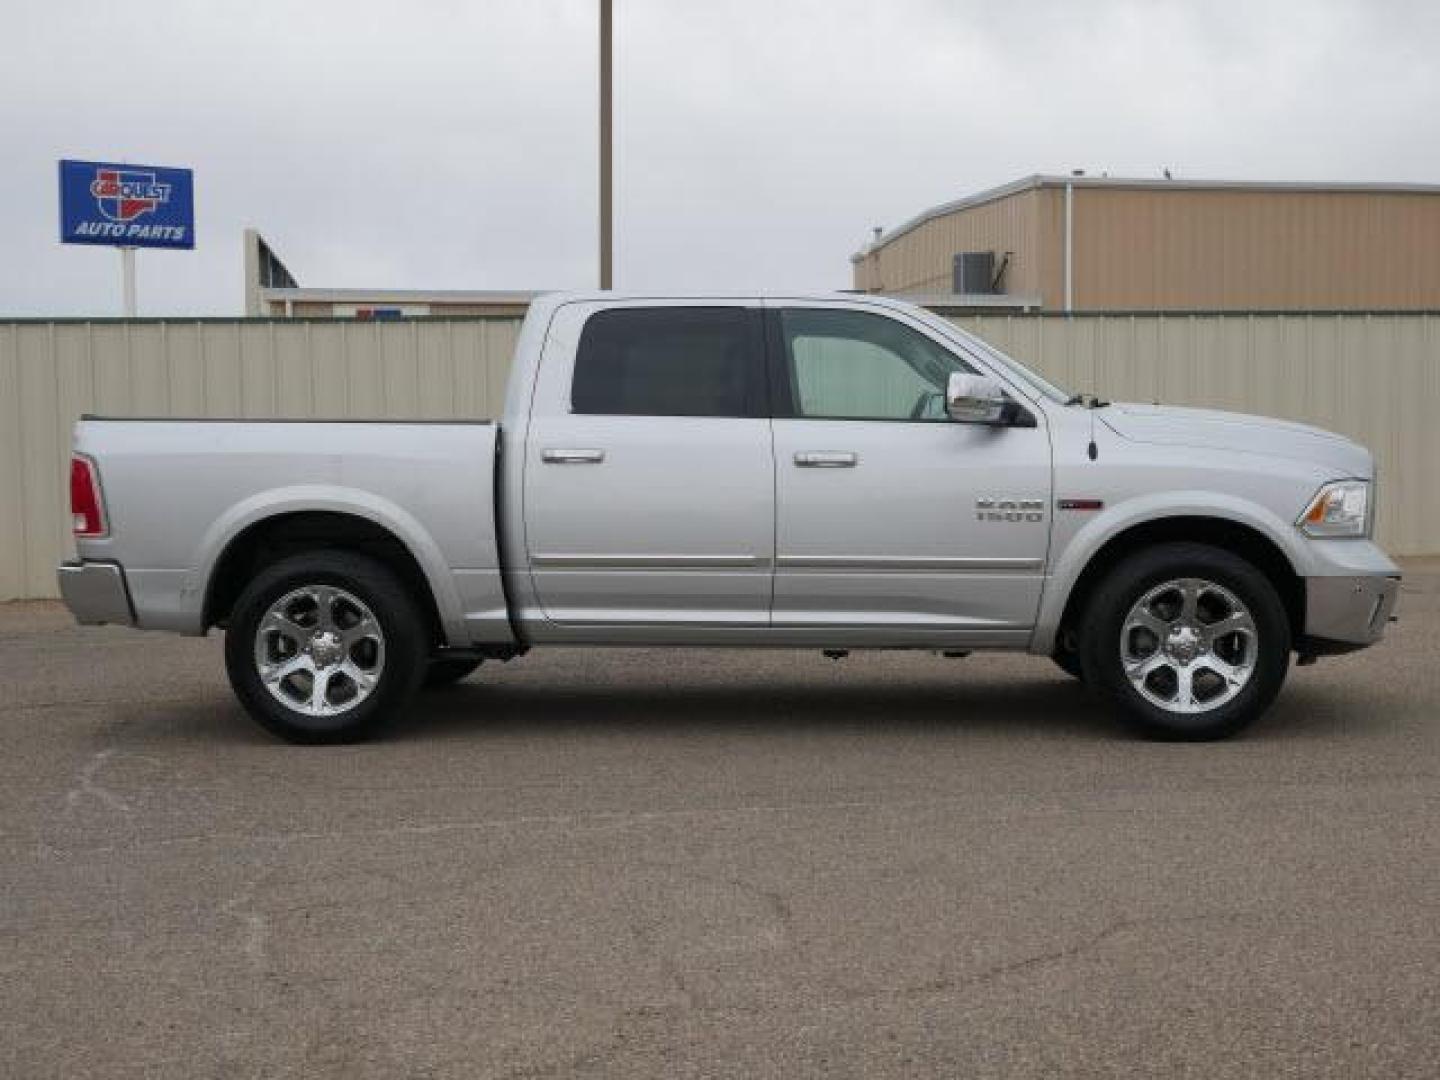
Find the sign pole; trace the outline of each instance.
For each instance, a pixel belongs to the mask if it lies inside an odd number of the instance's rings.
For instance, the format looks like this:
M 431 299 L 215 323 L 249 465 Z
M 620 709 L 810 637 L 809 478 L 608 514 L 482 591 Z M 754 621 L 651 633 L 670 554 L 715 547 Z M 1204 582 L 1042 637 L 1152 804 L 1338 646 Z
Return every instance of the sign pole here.
M 612 0 L 600 0 L 600 85 L 599 89 L 600 167 L 599 185 L 600 219 L 599 225 L 600 289 L 611 290 L 613 282 L 613 251 L 612 124 Z
M 122 293 L 124 314 L 125 318 L 135 318 L 137 314 L 135 268 L 135 247 L 119 247 L 121 257 L 122 277 Z

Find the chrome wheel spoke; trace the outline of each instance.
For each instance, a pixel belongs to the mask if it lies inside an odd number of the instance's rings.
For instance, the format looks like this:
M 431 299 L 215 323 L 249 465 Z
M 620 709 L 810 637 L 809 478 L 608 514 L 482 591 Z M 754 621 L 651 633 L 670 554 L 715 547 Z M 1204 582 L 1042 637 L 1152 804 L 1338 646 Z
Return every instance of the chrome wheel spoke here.
M 1254 636 L 1255 628 L 1253 620 L 1246 611 L 1232 611 L 1231 613 L 1212 623 L 1202 625 L 1206 638 L 1211 642 L 1238 632 Z
M 262 665 L 260 670 L 262 681 L 268 686 L 275 687 L 291 675 L 300 672 L 308 672 L 313 673 L 315 669 L 313 663 L 308 655 L 301 654 L 273 664 Z
M 311 631 L 301 626 L 285 612 L 273 610 L 267 613 L 261 624 L 261 631 L 276 634 L 293 642 L 298 646 L 303 644 L 310 636 Z
M 1198 624 L 1198 605 L 1203 583 L 1192 579 L 1186 579 L 1179 584 L 1179 590 L 1182 601 L 1181 609 L 1177 620 L 1181 625 L 1194 626 Z
M 367 692 L 372 689 L 378 680 L 378 673 L 362 669 L 352 661 L 346 660 L 339 666 L 338 670 L 352 681 L 359 691 Z
M 1175 705 L 1178 710 L 1187 712 L 1195 710 L 1198 704 L 1194 696 L 1194 668 L 1187 666 L 1178 666 L 1174 669 L 1176 677 Z
M 319 586 L 312 591 L 316 601 L 316 608 L 317 628 L 323 631 L 337 629 L 334 608 L 339 595 L 338 590 L 327 586 Z
M 1136 659 L 1128 658 L 1124 661 L 1126 673 L 1131 682 L 1137 686 L 1143 686 L 1151 674 L 1169 665 L 1169 659 L 1158 650 L 1150 656 Z
M 365 640 L 378 640 L 382 636 L 378 623 L 374 618 L 366 615 L 353 625 L 344 629 L 341 633 L 341 639 L 348 653 L 356 645 Z
M 1131 625 L 1145 629 L 1154 635 L 1158 642 L 1163 642 L 1170 629 L 1170 624 L 1148 609 L 1136 610 L 1132 615 Z
M 309 700 L 309 708 L 312 714 L 319 714 L 329 710 L 328 694 L 331 681 L 336 669 L 327 669 L 325 670 L 317 671 L 311 685 Z
M 1197 662 L 1196 667 L 1202 670 L 1207 670 L 1218 676 L 1225 681 L 1227 688 L 1242 686 L 1248 677 L 1249 671 L 1248 666 L 1231 664 L 1213 655 L 1209 655 Z

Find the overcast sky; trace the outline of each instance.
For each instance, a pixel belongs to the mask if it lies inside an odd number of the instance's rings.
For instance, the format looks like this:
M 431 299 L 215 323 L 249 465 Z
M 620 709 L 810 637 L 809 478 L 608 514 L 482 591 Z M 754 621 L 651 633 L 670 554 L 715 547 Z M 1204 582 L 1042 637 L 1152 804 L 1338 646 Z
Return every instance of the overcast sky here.
M 1440 4 L 1319 0 L 1188 3 L 1134 0 L 616 0 L 616 284 L 623 288 L 838 288 L 850 285 L 849 258 L 876 225 L 892 226 L 931 205 L 1028 174 L 1077 168 L 1127 175 L 1271 179 L 1440 181 Z M 141 314 L 232 314 L 243 311 L 241 229 L 257 225 L 304 285 L 412 288 L 571 288 L 595 284 L 597 0 L 197 1 L 5 0 L 0 43 L 0 314 L 118 314 L 120 257 L 112 250 L 58 244 L 56 159 L 74 157 L 188 166 L 196 171 L 198 248 L 138 253 Z

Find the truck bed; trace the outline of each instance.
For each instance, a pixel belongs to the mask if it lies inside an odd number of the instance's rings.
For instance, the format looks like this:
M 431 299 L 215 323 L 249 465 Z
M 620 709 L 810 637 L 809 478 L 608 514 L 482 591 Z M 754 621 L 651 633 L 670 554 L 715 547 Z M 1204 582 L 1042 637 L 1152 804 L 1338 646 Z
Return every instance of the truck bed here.
M 248 529 L 287 513 L 338 514 L 362 518 L 388 531 L 408 549 L 432 588 L 446 643 L 455 647 L 512 641 L 502 588 L 495 515 L 495 469 L 499 427 L 491 422 L 299 421 L 109 418 L 86 416 L 75 427 L 75 450 L 96 461 L 111 518 L 108 537 L 78 541 L 82 558 L 123 564 L 137 626 L 197 634 L 205 631 L 205 584 L 229 546 Z

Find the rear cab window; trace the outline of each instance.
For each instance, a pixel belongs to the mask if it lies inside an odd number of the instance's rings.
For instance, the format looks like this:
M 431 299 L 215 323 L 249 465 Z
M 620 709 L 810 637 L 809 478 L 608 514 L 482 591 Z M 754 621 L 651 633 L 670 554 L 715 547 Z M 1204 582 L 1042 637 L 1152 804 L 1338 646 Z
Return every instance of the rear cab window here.
M 585 321 L 577 349 L 571 389 L 571 410 L 576 414 L 714 417 L 762 417 L 767 410 L 762 317 L 758 309 L 734 306 L 716 307 L 616 307 L 596 312 Z

